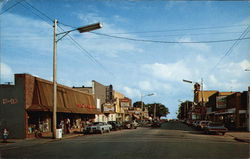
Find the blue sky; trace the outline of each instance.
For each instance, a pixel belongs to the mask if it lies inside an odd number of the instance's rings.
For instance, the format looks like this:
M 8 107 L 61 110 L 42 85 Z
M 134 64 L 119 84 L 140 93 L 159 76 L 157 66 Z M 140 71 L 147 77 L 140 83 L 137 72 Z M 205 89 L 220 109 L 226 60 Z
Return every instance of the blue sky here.
M 28 73 L 51 81 L 52 79 L 53 24 L 51 20 L 58 19 L 60 27 L 66 30 L 98 22 L 103 23 L 103 28 L 94 32 L 117 36 L 136 39 L 175 42 L 190 42 L 235 39 L 239 38 L 246 29 L 250 23 L 250 3 L 246 1 L 195 1 L 191 2 L 183 1 L 162 1 L 158 0 L 152 1 L 146 0 L 142 1 L 124 0 L 113 1 L 109 0 L 88 0 L 84 1 L 78 0 L 51 1 L 47 0 L 29 0 L 23 1 L 7 11 L 5 10 L 20 1 L 10 0 L 1 2 L 1 50 L 1 83 L 13 81 L 13 73 Z M 228 54 L 224 56 L 235 41 L 212 43 L 168 43 L 146 42 L 107 37 L 90 33 L 79 34 L 78 32 L 73 32 L 69 35 L 75 39 L 85 51 L 81 50 L 78 46 L 67 37 L 58 42 L 58 82 L 68 86 L 91 86 L 91 80 L 95 80 L 106 85 L 112 84 L 116 90 L 133 99 L 134 102 L 140 100 L 141 94 L 155 93 L 157 95 L 143 98 L 144 103 L 159 102 L 168 107 L 171 113 L 168 117 L 173 119 L 178 108 L 179 100 L 193 100 L 193 86 L 187 83 L 183 83 L 182 79 L 200 82 L 203 77 L 205 90 L 232 91 L 244 91 L 250 84 L 250 72 L 243 71 L 250 68 L 249 52 L 250 48 L 249 40 L 240 40 Z M 32 6 L 41 11 L 45 16 L 30 6 Z M 95 59 L 89 58 L 88 53 Z M 248 31 L 245 37 L 250 36 Z M 222 57 L 222 62 L 217 63 Z M 63 31 L 59 28 L 58 32 Z

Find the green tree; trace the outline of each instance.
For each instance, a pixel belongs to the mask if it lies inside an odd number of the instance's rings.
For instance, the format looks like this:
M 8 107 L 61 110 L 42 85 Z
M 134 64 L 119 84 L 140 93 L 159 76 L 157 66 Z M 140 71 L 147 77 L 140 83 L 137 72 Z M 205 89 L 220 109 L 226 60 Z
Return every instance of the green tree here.
M 141 108 L 141 101 L 136 101 L 138 102 L 133 103 L 133 107 Z M 143 101 L 143 106 L 145 106 L 145 103 Z
M 160 103 L 151 103 L 153 104 L 148 104 L 144 105 L 148 108 L 149 114 L 152 118 L 154 114 L 154 108 L 156 105 L 156 117 L 160 118 L 161 117 L 165 117 L 169 114 L 169 110 L 168 107 L 167 107 L 164 105 Z

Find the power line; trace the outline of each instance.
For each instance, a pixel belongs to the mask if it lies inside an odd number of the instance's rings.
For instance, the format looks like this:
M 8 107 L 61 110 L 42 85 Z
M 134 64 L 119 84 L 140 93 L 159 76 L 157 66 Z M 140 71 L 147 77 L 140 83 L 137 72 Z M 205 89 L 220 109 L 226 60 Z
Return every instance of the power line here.
M 35 7 L 29 3 L 25 1 L 24 0 L 25 3 L 38 12 L 47 18 L 52 22 L 53 22 L 53 19 L 51 18 L 47 15 L 41 11 L 39 10 Z
M 17 5 L 23 1 L 25 0 L 22 0 L 14 4 L 2 12 L 0 14 L 1 15 L 8 11 L 9 10 L 13 8 Z
M 89 52 L 85 49 L 75 40 L 74 39 L 72 36 L 68 35 L 70 38 L 74 43 L 79 48 L 86 53 L 91 60 L 97 64 L 103 67 L 100 68 L 102 68 L 109 73 L 114 76 L 113 73 L 112 73 L 109 71 L 105 70 L 103 65 L 90 54 L 90 52 Z M 53 19 L 49 17 L 49 16 L 42 12 L 38 9 L 30 4 L 28 2 L 24 1 L 25 3 L 38 12 L 47 18 L 51 21 L 53 22 Z M 51 24 L 50 24 L 40 16 L 32 11 L 31 12 L 40 18 L 44 21 L 47 22 L 51 27 Z M 58 27 L 64 31 L 59 25 Z
M 155 33 L 170 32 L 184 31 L 195 30 L 203 30 L 214 29 L 225 28 L 229 28 L 242 26 L 246 26 L 248 24 L 244 24 L 242 25 L 238 25 L 224 26 L 220 26 L 208 27 L 204 27 L 190 28 L 174 29 L 163 30 L 159 30 L 145 31 L 132 32 L 116 33 L 109 33 L 112 34 L 132 34 L 137 33 L 135 34 L 150 33 Z
M 155 33 L 170 32 L 181 31 L 196 30 L 205 30 L 212 29 L 227 28 L 238 27 L 242 26 L 246 26 L 249 24 L 240 24 L 242 25 L 238 25 L 222 26 L 217 26 L 205 27 L 189 28 L 176 29 L 160 30 L 143 31 L 128 32 L 124 32 L 118 33 L 120 32 L 116 33 L 118 32 L 114 33 L 108 33 L 111 34 L 132 34 L 136 33 L 134 34 L 149 33 Z M 68 27 L 75 28 L 76 28 L 76 27 L 63 23 L 60 22 L 60 24 L 61 24 Z
M 88 56 L 91 61 L 92 59 L 92 61 L 100 66 L 101 66 L 102 69 L 110 74 L 115 77 L 113 73 L 105 69 L 105 66 L 103 65 L 91 55 L 91 53 L 82 47 L 72 36 L 68 35 L 70 39 L 73 43 L 75 46 L 76 46 Z M 62 29 L 59 25 L 58 27 L 64 31 L 64 29 Z
M 48 25 L 53 26 L 52 24 L 48 23 L 48 21 L 46 20 L 38 14 L 29 9 L 28 7 L 21 3 L 20 4 L 20 5 L 29 10 L 38 17 L 48 24 Z M 34 9 L 33 6 L 32 6 L 26 2 L 24 0 L 24 2 Z M 40 11 L 39 13 L 41 14 Z
M 102 36 L 106 36 L 107 37 L 121 39 L 133 41 L 145 42 L 158 43 L 162 43 L 179 44 L 187 44 L 204 43 L 215 43 L 226 42 L 242 40 L 246 40 L 250 39 L 250 37 L 234 39 L 229 39 L 219 40 L 203 41 L 192 41 L 194 42 L 190 41 L 166 41 L 154 40 L 138 39 L 125 37 L 117 36 L 110 35 L 101 33 L 94 32 L 90 32 L 90 33 Z
M 222 60 L 232 52 L 234 47 L 235 47 L 239 44 L 240 40 L 236 40 L 233 44 L 226 52 L 219 60 L 211 70 L 210 72 L 212 72 L 214 69 L 215 71 L 215 69 L 222 61 Z M 240 39 L 244 38 L 248 33 L 250 30 L 250 25 L 248 25 L 248 26 L 242 33 L 239 38 Z

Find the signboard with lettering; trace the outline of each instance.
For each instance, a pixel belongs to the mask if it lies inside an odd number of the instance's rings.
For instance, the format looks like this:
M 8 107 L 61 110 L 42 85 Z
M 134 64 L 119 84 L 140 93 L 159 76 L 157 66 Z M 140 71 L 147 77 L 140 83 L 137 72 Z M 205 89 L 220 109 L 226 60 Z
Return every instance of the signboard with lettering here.
M 226 108 L 226 96 L 219 96 L 217 97 L 216 98 L 216 108 L 223 109 L 221 108 Z
M 2 100 L 2 104 L 17 104 L 18 102 L 19 101 L 15 98 L 5 98 L 3 99 Z
M 115 111 L 115 109 L 113 105 L 105 105 L 103 106 L 104 112 Z
M 86 108 L 91 109 L 95 109 L 97 108 L 93 105 L 81 104 L 77 104 L 76 106 L 80 108 Z

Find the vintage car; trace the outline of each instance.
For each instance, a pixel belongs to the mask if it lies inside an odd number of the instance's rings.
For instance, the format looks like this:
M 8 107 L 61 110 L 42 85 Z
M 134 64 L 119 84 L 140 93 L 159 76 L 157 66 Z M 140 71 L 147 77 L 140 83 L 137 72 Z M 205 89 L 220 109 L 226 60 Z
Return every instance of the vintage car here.
M 120 122 L 114 121 L 108 121 L 108 125 L 109 123 L 112 127 L 111 131 L 112 130 L 120 130 L 124 127 L 123 126 Z
M 137 122 L 133 121 L 127 121 L 123 123 L 123 127 L 126 129 L 135 129 L 139 126 Z
M 216 133 L 214 134 L 221 133 L 223 135 L 229 130 L 221 123 L 216 122 L 212 122 L 210 123 L 205 127 L 204 128 L 204 132 L 207 134 Z
M 85 127 L 84 132 L 84 134 L 96 133 L 100 133 L 101 134 L 105 132 L 111 132 L 109 131 L 113 128 L 112 127 L 111 125 L 104 122 L 95 122 L 93 123 L 92 123 Z
M 151 127 L 157 128 L 155 127 L 161 127 L 161 122 L 159 121 L 153 121 Z
M 199 121 L 198 125 L 197 123 L 197 128 L 200 130 L 204 130 L 205 127 L 210 123 L 211 123 L 211 121 L 201 120 L 203 121 Z

